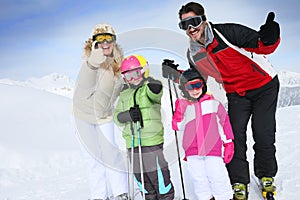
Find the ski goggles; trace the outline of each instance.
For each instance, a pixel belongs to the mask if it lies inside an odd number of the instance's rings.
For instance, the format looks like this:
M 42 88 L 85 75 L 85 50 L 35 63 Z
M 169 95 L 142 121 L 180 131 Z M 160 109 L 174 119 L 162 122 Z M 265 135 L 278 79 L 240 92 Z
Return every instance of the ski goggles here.
M 191 81 L 187 82 L 184 86 L 187 91 L 191 91 L 197 89 L 195 90 L 200 89 L 203 87 L 203 81 L 199 79 L 198 79 Z
M 131 81 L 132 79 L 137 80 L 143 76 L 142 68 L 139 68 L 132 70 L 122 73 L 122 74 L 125 80 L 126 79 L 127 81 Z
M 108 34 L 99 34 L 94 36 L 93 35 L 93 40 L 99 42 L 97 43 L 101 43 L 101 44 L 105 42 L 106 41 L 107 43 L 111 43 L 115 41 L 116 37 L 114 35 Z
M 203 21 L 206 21 L 206 16 L 204 15 L 199 16 L 201 15 L 197 16 L 195 16 L 189 17 L 179 22 L 179 25 L 180 29 L 185 30 L 187 30 L 191 28 L 191 27 L 196 28 L 197 28 L 201 25 Z

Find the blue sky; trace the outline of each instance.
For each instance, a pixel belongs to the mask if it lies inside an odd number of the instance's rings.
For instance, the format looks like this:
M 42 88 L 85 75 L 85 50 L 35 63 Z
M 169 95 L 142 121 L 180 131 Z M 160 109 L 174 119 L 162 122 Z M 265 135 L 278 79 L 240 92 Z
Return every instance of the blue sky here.
M 125 48 L 125 52 L 131 52 L 132 44 L 137 49 L 140 43 L 140 50 L 150 48 L 151 55 L 156 54 L 156 64 L 160 64 L 161 55 L 165 52 L 171 57 L 179 52 L 184 52 L 188 37 L 178 27 L 178 9 L 189 1 L 173 0 L 155 0 L 151 1 L 141 0 L 124 1 L 120 0 L 101 1 L 93 0 L 80 1 L 68 0 L 7 0 L 1 1 L 0 20 L 0 78 L 8 78 L 22 80 L 31 77 L 37 77 L 56 72 L 75 78 L 80 67 L 83 43 L 90 36 L 92 28 L 96 23 L 105 22 L 113 25 L 118 35 L 120 45 Z M 300 41 L 299 37 L 300 31 L 300 0 L 290 0 L 283 1 L 275 0 L 255 1 L 228 0 L 224 1 L 216 0 L 198 1 L 204 6 L 208 20 L 214 23 L 222 23 L 231 22 L 243 24 L 257 30 L 265 21 L 268 11 L 274 11 L 276 15 L 275 19 L 280 23 L 282 42 L 276 52 L 268 57 L 274 67 L 280 70 L 283 69 L 296 72 L 300 72 L 298 61 Z M 174 39 L 168 42 L 165 34 L 145 34 L 146 28 L 155 28 L 169 33 L 169 39 L 175 36 L 183 39 Z M 150 43 L 154 40 L 162 41 L 163 47 Z

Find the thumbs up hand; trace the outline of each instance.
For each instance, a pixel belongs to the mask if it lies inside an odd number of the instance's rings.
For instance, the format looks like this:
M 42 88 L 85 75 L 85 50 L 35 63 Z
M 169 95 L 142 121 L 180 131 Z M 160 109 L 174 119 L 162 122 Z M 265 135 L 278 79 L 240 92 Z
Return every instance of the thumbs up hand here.
M 275 17 L 275 13 L 273 12 L 269 12 L 265 24 L 264 24 L 261 26 L 259 31 L 260 39 L 263 43 L 263 44 L 267 46 L 276 43 L 276 42 L 280 36 L 280 28 L 278 23 L 274 21 Z
M 95 68 L 99 68 L 101 63 L 105 62 L 106 56 L 104 56 L 102 48 L 96 48 L 97 42 L 98 41 L 94 41 L 92 44 L 92 49 L 91 54 L 88 59 L 88 63 L 94 67 Z

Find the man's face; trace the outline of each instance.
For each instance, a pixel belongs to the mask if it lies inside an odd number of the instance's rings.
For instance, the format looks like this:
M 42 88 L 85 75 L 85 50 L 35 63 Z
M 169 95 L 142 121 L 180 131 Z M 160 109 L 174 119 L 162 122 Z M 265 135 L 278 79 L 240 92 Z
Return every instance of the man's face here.
M 195 28 L 194 28 L 190 26 L 189 29 L 186 30 L 186 34 L 193 40 L 196 41 L 200 41 L 202 36 L 202 38 L 204 38 L 204 34 L 203 36 L 205 25 L 206 27 L 206 21 L 203 21 L 199 27 Z M 197 15 L 193 12 L 189 12 L 181 15 L 182 20 L 186 19 L 190 17 L 196 16 Z M 204 41 L 201 42 L 204 43 Z

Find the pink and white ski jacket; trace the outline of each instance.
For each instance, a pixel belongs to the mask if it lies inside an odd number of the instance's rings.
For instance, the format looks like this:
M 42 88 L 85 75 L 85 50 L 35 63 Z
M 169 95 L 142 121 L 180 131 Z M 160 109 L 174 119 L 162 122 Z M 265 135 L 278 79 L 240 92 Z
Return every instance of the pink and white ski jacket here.
M 175 112 L 172 119 L 172 126 L 173 130 L 183 130 L 184 132 L 182 144 L 186 157 L 193 155 L 206 156 L 222 156 L 222 145 L 234 139 L 232 128 L 230 123 L 228 115 L 223 105 L 218 101 L 210 94 L 205 94 L 200 100 L 196 102 L 192 102 L 186 99 L 177 99 L 175 103 Z

